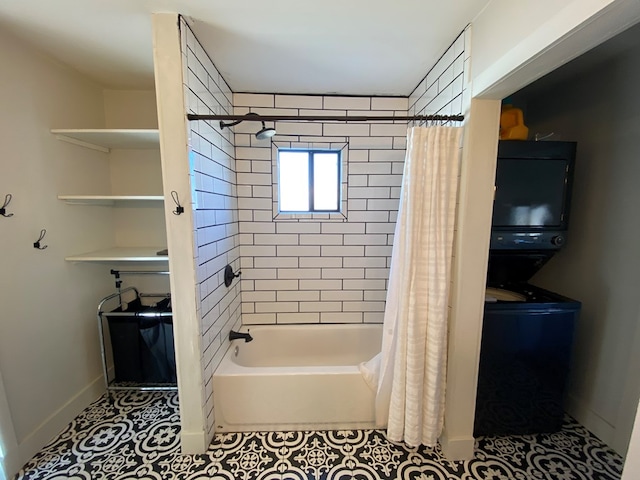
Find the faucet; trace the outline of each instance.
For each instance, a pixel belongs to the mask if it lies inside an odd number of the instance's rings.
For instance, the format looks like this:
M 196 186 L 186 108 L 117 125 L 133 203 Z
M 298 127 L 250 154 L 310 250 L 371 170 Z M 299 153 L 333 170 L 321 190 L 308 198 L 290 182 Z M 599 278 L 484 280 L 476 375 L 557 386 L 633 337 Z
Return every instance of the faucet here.
M 238 339 L 244 339 L 245 343 L 253 340 L 252 336 L 248 333 L 244 333 L 238 332 L 231 330 L 229 333 L 229 340 L 232 341 Z

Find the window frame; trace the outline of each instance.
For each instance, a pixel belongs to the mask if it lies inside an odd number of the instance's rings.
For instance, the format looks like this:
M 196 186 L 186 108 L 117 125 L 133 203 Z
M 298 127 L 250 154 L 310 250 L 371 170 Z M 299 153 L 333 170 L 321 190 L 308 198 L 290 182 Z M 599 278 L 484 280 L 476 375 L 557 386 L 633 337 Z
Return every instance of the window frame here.
M 315 214 L 332 214 L 341 213 L 342 194 L 342 157 L 343 149 L 329 148 L 330 149 L 314 148 L 302 148 L 296 147 L 294 148 L 279 148 L 277 152 L 277 157 L 276 161 L 277 165 L 278 205 L 278 214 L 292 215 Z M 291 210 L 283 210 L 280 208 L 281 188 L 280 173 L 281 169 L 280 160 L 280 154 L 283 152 L 307 153 L 308 171 L 308 195 L 309 209 L 297 211 Z M 326 210 L 328 209 L 315 209 L 315 204 L 314 200 L 315 194 L 315 182 L 314 171 L 315 155 L 320 154 L 332 153 L 337 156 L 337 179 L 335 187 L 337 196 L 336 209 Z

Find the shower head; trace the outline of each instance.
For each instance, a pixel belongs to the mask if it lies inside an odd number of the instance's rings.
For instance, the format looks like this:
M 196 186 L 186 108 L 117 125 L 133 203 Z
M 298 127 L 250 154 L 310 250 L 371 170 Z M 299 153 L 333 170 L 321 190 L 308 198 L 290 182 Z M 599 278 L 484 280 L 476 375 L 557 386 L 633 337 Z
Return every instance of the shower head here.
M 267 139 L 272 137 L 276 134 L 276 130 L 273 128 L 267 128 L 264 121 L 262 121 L 262 127 L 255 135 L 258 140 L 262 140 Z
M 255 117 L 253 118 L 245 118 L 234 121 L 230 123 L 225 123 L 224 121 L 220 121 L 219 125 L 221 130 L 227 128 L 237 125 L 242 122 L 246 120 L 251 121 L 259 121 L 259 115 L 255 113 L 247 113 L 244 117 Z M 276 130 L 273 128 L 267 128 L 264 121 L 261 121 L 262 127 L 255 135 L 258 140 L 268 139 L 272 137 L 276 134 Z

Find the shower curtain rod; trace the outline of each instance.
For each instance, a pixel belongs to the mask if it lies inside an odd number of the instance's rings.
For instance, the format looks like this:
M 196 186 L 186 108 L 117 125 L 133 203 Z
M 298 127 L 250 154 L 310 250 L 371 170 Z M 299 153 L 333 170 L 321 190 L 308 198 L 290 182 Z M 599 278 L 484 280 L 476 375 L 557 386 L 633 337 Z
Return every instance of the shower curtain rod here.
M 464 120 L 464 115 L 460 114 L 456 115 L 425 115 L 403 116 L 351 116 L 297 115 L 261 115 L 257 114 L 239 115 L 190 114 L 186 114 L 189 121 L 204 120 L 260 121 L 312 121 L 364 122 L 373 121 L 455 121 L 460 122 Z

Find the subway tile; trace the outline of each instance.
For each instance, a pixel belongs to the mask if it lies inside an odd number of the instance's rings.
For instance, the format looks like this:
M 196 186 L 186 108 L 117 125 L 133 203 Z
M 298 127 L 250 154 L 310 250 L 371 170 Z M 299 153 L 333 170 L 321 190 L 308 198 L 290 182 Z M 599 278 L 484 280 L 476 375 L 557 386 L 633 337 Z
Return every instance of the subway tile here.
M 267 173 L 271 174 L 273 170 L 273 165 L 271 160 L 252 160 L 251 165 L 251 173 Z
M 382 234 L 348 234 L 344 236 L 344 245 L 386 245 L 387 240 L 387 236 Z
M 277 222 L 276 225 L 276 230 L 278 234 L 294 233 L 297 234 L 319 234 L 321 230 L 321 223 L 297 222 Z
M 271 161 L 272 155 L 271 148 L 242 147 L 236 147 L 236 159 L 261 160 L 267 160 Z
M 251 107 L 274 107 L 275 103 L 274 95 L 270 94 L 256 94 L 234 93 L 233 96 L 233 102 L 236 107 L 240 106 Z
M 385 279 L 385 280 L 389 279 L 389 268 L 365 268 L 365 278 L 368 279 Z
M 244 278 L 248 280 L 267 280 L 271 279 L 275 280 L 277 278 L 276 269 L 274 268 L 253 268 L 251 269 L 245 269 L 242 273 Z
M 363 323 L 363 313 L 357 312 L 322 312 L 320 315 L 320 323 Z
M 365 246 L 365 255 L 375 257 L 375 256 L 382 257 L 391 256 L 392 248 L 391 246 Z
M 386 211 L 397 210 L 399 205 L 399 199 L 372 199 L 367 200 L 367 209 L 370 211 Z
M 320 299 L 323 301 L 363 301 L 363 292 L 357 290 L 345 291 L 341 291 L 325 290 L 320 293 Z
M 255 245 L 275 245 L 279 246 L 284 245 L 298 245 L 299 237 L 297 234 L 256 234 L 254 237 Z
M 360 279 L 364 278 L 364 269 L 348 268 L 333 269 L 329 268 L 322 268 L 322 279 L 343 279 L 347 278 L 352 279 Z
M 347 203 L 348 203 L 348 212 L 367 210 L 367 202 L 366 198 L 361 198 L 363 199 L 349 199 Z M 351 215 L 348 215 L 349 219 L 351 220 Z
M 334 257 L 363 256 L 365 251 L 363 246 L 321 246 L 321 253 L 322 257 Z M 314 256 L 320 256 L 319 254 Z
M 276 246 L 254 246 L 240 245 L 240 253 L 242 256 L 257 257 L 272 257 L 276 256 Z
M 406 152 L 402 150 L 383 149 L 385 150 L 371 150 L 369 157 L 371 162 L 405 162 Z
M 348 166 L 356 162 L 368 162 L 369 158 L 369 151 L 365 149 L 361 150 L 350 150 L 348 153 Z
M 242 291 L 241 297 L 243 302 L 271 302 L 276 301 L 276 291 Z
M 256 313 L 271 313 L 298 312 L 299 310 L 298 302 L 279 302 L 256 302 L 255 307 Z
M 311 280 L 301 279 L 299 283 L 300 290 L 317 290 L 321 291 L 326 290 L 339 290 L 342 288 L 343 280 L 337 279 L 315 279 Z
M 388 199 L 390 195 L 390 191 L 389 187 L 351 187 L 348 191 L 349 199 L 368 199 L 379 198 Z
M 365 312 L 364 315 L 364 323 L 379 324 L 385 323 L 384 322 L 384 312 Z
M 371 110 L 371 97 L 352 97 L 330 96 L 324 96 L 324 110 Z
M 252 260 L 254 260 L 255 268 L 298 268 L 298 257 L 256 257 Z
M 300 302 L 300 312 L 342 312 L 342 302 L 316 301 L 318 302 Z
M 383 162 L 375 161 L 375 163 L 368 162 L 366 163 L 349 163 L 349 167 L 348 165 L 350 179 L 352 175 L 371 175 L 375 174 L 382 175 L 387 175 L 391 174 L 391 165 L 392 158 L 387 162 Z
M 372 222 L 366 224 L 366 234 L 372 234 L 381 233 L 390 234 L 394 233 L 395 229 L 395 224 L 391 223 L 376 223 Z
M 323 135 L 323 124 L 319 123 L 314 123 L 288 122 L 280 121 L 277 126 L 278 135 L 313 135 L 319 137 Z
M 317 279 L 321 278 L 321 272 L 319 268 L 279 268 L 277 274 L 279 279 Z
M 252 173 L 237 173 L 237 180 L 238 184 L 251 185 L 272 185 L 272 179 L 270 174 Z
M 244 314 L 251 313 L 255 313 L 255 303 L 243 302 L 241 308 L 241 312 Z
M 343 304 L 343 311 L 348 312 L 377 312 L 384 311 L 385 302 L 367 302 L 369 301 L 356 302 L 344 301 Z
M 255 290 L 298 290 L 298 280 L 255 280 Z
M 303 313 L 277 313 L 277 324 L 300 324 L 315 323 L 319 323 L 319 313 L 311 312 L 307 312 Z
M 369 185 L 369 177 L 366 175 L 349 175 L 349 179 L 346 183 L 351 187 L 365 187 Z
M 299 262 L 300 268 L 341 268 L 343 265 L 343 257 L 328 257 L 324 256 L 322 257 L 300 257 Z
M 320 292 L 311 290 L 306 290 L 302 291 L 277 291 L 277 302 L 284 301 L 282 302 L 290 301 L 309 302 L 318 301 L 320 298 Z M 303 309 L 300 310 L 303 311 Z
M 276 313 L 257 313 L 253 314 L 242 314 L 242 323 L 245 325 L 274 324 L 276 323 Z
M 349 222 L 386 222 L 391 221 L 389 213 L 382 210 L 370 212 L 364 211 L 353 210 L 349 207 Z
M 322 234 L 360 234 L 365 233 L 365 223 L 352 223 L 343 222 L 339 223 L 322 223 L 321 228 Z
M 344 290 L 385 290 L 386 286 L 386 281 L 379 279 L 346 279 L 342 281 Z
M 343 245 L 343 235 L 335 234 L 326 234 L 321 234 L 300 235 L 300 245 Z
M 293 95 L 275 95 L 275 108 L 295 108 L 318 109 L 322 109 L 323 107 L 322 103 L 323 97 L 319 96 Z
M 386 257 L 344 257 L 344 267 L 347 268 L 368 267 L 369 268 L 382 268 L 386 267 Z
M 389 136 L 390 137 L 351 137 L 349 140 L 349 145 L 350 151 L 354 150 L 363 149 L 369 150 L 370 149 L 391 149 L 393 146 L 393 137 Z
M 297 246 L 289 245 L 283 246 L 277 245 L 277 253 L 279 257 L 281 255 L 286 256 L 315 257 L 320 256 L 320 246 Z
M 381 302 L 385 302 L 387 293 L 385 290 L 368 290 L 364 292 L 364 300 L 366 301 Z
M 390 137 L 401 136 L 406 135 L 408 127 L 406 123 L 399 124 L 371 124 L 371 137 Z
M 322 134 L 329 136 L 337 136 L 360 137 L 368 137 L 370 134 L 370 124 L 346 123 L 324 123 Z
M 404 111 L 408 109 L 408 97 L 371 97 L 371 109 L 374 110 L 397 111 L 397 110 Z

